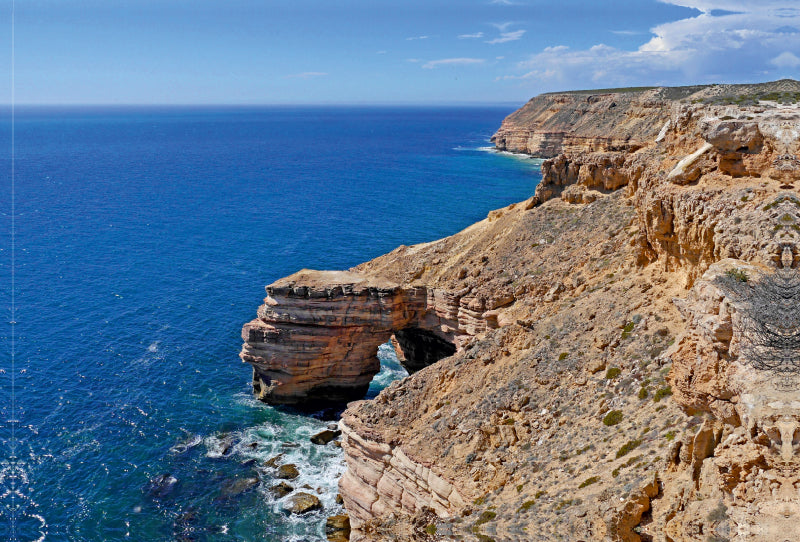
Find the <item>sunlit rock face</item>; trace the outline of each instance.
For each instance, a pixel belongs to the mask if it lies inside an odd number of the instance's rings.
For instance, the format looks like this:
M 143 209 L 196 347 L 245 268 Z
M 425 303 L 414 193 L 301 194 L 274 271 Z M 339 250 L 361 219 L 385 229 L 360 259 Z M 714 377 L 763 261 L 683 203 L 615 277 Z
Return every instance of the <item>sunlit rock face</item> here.
M 428 540 L 433 526 L 437 536 L 470 539 L 476 532 L 497 540 L 709 541 L 800 540 L 800 188 L 800 82 L 780 81 L 761 85 L 727 85 L 551 95 L 536 98 L 505 122 L 495 138 L 498 146 L 544 157 L 541 182 L 529 200 L 490 213 L 486 219 L 449 238 L 399 249 L 345 272 L 303 271 L 272 284 L 256 319 L 244 326 L 241 358 L 253 366 L 255 393 L 267 403 L 296 403 L 360 398 L 377 368 L 376 347 L 389 339 L 412 376 L 388 387 L 375 400 L 351 402 L 342 417 L 342 446 L 349 469 L 339 485 L 357 540 Z
M 271 404 L 311 404 L 344 402 L 362 398 L 374 376 L 380 369 L 377 351 L 379 346 L 391 339 L 402 365 L 412 373 L 456 352 L 461 343 L 476 334 L 498 326 L 496 306 L 512 301 L 513 297 L 476 299 L 460 291 L 453 292 L 417 285 L 402 285 L 370 273 L 303 270 L 267 286 L 268 295 L 258 311 L 258 317 L 245 325 L 242 331 L 244 343 L 240 358 L 253 366 L 253 389 L 258 398 Z
M 679 511 L 664 521 L 663 529 L 690 540 L 703 538 L 686 537 L 685 533 L 701 532 L 729 540 L 800 540 L 800 524 L 797 520 L 800 509 L 800 419 L 800 271 L 797 267 L 797 244 L 785 242 L 777 267 L 758 266 L 737 260 L 724 260 L 713 265 L 694 286 L 687 299 L 675 300 L 688 322 L 686 331 L 669 354 L 674 364 L 670 377 L 676 401 L 691 412 L 704 412 L 710 415 L 706 423 L 711 435 L 705 444 L 698 444 L 702 430 L 692 442 L 684 442 L 680 445 L 695 452 L 698 446 L 705 446 L 703 453 L 688 462 L 680 447 L 673 456 L 673 464 L 667 476 L 673 483 L 670 494 L 655 505 L 678 507 Z M 723 514 L 712 515 L 701 503 L 710 498 Z M 792 196 L 785 195 L 776 206 L 785 206 Z

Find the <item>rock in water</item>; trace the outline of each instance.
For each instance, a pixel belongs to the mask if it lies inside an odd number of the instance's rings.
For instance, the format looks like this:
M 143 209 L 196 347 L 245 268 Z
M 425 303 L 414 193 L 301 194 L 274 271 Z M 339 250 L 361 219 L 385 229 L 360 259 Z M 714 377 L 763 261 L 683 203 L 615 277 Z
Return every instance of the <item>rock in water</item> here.
M 293 514 L 304 514 L 316 510 L 322 509 L 321 501 L 315 496 L 307 493 L 299 492 L 288 499 L 287 503 L 284 506 L 284 510 Z
M 247 477 L 227 481 L 223 487 L 221 493 L 222 497 L 234 497 L 253 489 L 259 482 L 259 477 Z
M 271 487 L 270 491 L 276 499 L 280 499 L 289 494 L 295 489 L 290 485 L 285 482 L 280 482 L 280 483 Z
M 264 466 L 272 468 L 277 468 L 278 466 L 279 461 L 282 459 L 284 454 L 279 454 L 271 458 L 264 463 Z
M 350 532 L 350 527 L 349 516 L 345 515 L 335 515 L 327 518 L 325 530 L 326 536 L 329 542 L 345 542 L 349 540 Z
M 171 494 L 178 481 L 176 478 L 169 474 L 162 474 L 150 479 L 150 480 L 147 486 L 147 491 L 150 496 L 155 499 L 161 499 Z
M 341 435 L 341 431 L 337 430 L 324 430 L 310 437 L 311 442 L 317 445 L 325 445 Z
M 294 479 L 298 477 L 300 473 L 294 464 L 286 464 L 279 467 L 277 473 L 277 478 L 282 479 Z

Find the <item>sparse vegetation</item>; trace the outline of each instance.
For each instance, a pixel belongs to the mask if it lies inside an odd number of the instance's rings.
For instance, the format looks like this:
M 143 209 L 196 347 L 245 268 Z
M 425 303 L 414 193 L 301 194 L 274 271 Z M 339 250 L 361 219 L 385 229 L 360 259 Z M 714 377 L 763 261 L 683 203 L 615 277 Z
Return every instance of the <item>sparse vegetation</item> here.
M 670 431 L 665 434 L 665 439 L 668 441 L 673 441 L 676 435 L 676 432 L 674 431 Z
M 731 278 L 740 282 L 747 282 L 749 279 L 747 272 L 739 268 L 734 268 L 726 271 L 725 274 L 726 276 Z
M 616 458 L 618 459 L 626 455 L 643 443 L 641 439 L 636 439 L 630 441 L 625 444 L 618 450 L 616 454 Z
M 494 511 L 490 510 L 486 510 L 481 514 L 477 520 L 474 525 L 477 526 L 482 525 L 491 521 L 495 519 L 497 515 Z
M 425 527 L 425 531 L 427 534 L 432 536 L 436 534 L 437 530 L 437 528 L 435 524 L 429 524 Z
M 561 361 L 565 360 L 568 356 L 568 354 L 567 352 L 563 352 L 559 354 L 558 360 Z
M 599 481 L 601 479 L 597 476 L 593 476 L 589 478 L 588 478 L 582 482 L 579 486 L 579 490 L 593 484 Z
M 673 394 L 670 386 L 665 386 L 665 387 L 658 389 L 655 393 L 653 398 L 654 402 L 658 402 L 662 399 Z
M 642 386 L 639 391 L 638 394 L 638 399 L 643 400 L 647 398 L 649 394 L 648 389 L 644 386 Z
M 566 499 L 568 500 L 563 500 L 559 502 L 555 505 L 555 510 L 560 510 L 569 506 L 581 504 L 581 499 Z
M 618 377 L 621 373 L 622 372 L 620 368 L 616 367 L 610 367 L 607 371 L 605 377 L 607 379 L 612 380 Z
M 530 508 L 534 506 L 535 502 L 535 500 L 528 500 L 523 503 L 520 507 L 518 511 L 520 512 L 524 512 L 529 510 Z
M 632 321 L 629 322 L 624 325 L 623 330 L 623 331 L 621 335 L 621 340 L 625 340 L 626 339 L 630 336 L 632 332 L 635 327 L 635 323 Z
M 613 426 L 619 424 L 623 419 L 623 413 L 619 410 L 613 410 L 608 412 L 604 418 L 603 417 L 602 423 L 607 426 Z

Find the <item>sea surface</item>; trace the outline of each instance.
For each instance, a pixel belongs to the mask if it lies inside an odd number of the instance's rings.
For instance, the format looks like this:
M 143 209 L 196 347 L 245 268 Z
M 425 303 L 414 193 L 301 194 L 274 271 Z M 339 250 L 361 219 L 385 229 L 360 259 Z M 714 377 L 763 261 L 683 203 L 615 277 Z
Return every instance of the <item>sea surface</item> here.
M 450 108 L 266 107 L 232 108 L 17 108 L 13 128 L 14 158 L 11 162 L 12 126 L 8 110 L 0 115 L 2 241 L 0 245 L 0 284 L 4 314 L 0 368 L 0 539 L 26 541 L 189 541 L 324 540 L 324 518 L 342 510 L 335 502 L 337 480 L 345 469 L 339 447 L 311 445 L 308 437 L 331 423 L 325 416 L 278 409 L 256 402 L 250 394 L 251 369 L 239 360 L 241 325 L 254 317 L 266 284 L 301 268 L 344 269 L 403 245 L 425 242 L 449 235 L 485 217 L 490 210 L 530 197 L 540 177 L 539 162 L 487 151 L 489 137 L 514 107 Z M 320 496 L 326 510 L 299 518 L 286 515 L 267 489 L 277 482 L 264 462 L 280 453 L 282 463 L 296 463 L 302 475 L 290 484 Z M 405 374 L 386 344 L 378 351 L 383 365 L 369 396 Z M 261 482 L 246 492 L 242 480 L 258 475 Z M 12 266 L 12 203 L 15 229 Z

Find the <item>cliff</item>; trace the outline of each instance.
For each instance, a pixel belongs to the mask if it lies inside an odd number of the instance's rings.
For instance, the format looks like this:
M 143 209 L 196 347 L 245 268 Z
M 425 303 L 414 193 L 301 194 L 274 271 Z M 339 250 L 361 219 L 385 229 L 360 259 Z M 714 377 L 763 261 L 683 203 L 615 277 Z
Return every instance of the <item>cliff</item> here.
M 375 400 L 351 402 L 340 423 L 348 468 L 339 485 L 354 529 L 352 540 L 767 540 L 796 538 L 800 472 L 794 451 L 800 440 L 797 386 L 796 304 L 800 297 L 800 198 L 797 193 L 800 82 L 781 81 L 770 84 L 547 94 L 534 99 L 504 121 L 495 138 L 497 147 L 549 157 L 542 165 L 543 180 L 530 200 L 491 212 L 486 219 L 453 236 L 435 242 L 398 249 L 346 272 L 301 272 L 271 285 L 257 319 L 245 326 L 242 358 L 254 366 L 255 392 L 271 403 L 358 398 L 376 370 L 376 346 L 391 338 L 412 375 L 384 390 Z

